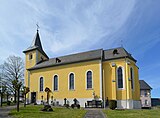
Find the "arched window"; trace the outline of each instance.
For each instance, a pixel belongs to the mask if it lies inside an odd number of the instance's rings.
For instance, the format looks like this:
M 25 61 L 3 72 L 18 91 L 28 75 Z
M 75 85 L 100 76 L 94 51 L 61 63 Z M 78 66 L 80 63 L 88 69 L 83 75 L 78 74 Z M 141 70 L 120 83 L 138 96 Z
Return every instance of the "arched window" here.
M 44 85 L 43 77 L 40 77 L 40 91 L 43 91 L 43 83 Z
M 93 72 L 89 71 L 87 73 L 87 89 L 92 88 L 92 73 Z
M 135 85 L 133 85 L 134 79 L 134 74 L 133 76 L 134 72 L 133 74 L 133 68 L 130 68 L 130 73 L 131 83 L 131 87 L 133 90 L 133 86 Z
M 69 76 L 69 89 L 72 90 L 74 89 L 74 74 L 72 72 Z
M 58 90 L 58 76 L 56 74 L 54 77 L 54 91 Z
M 118 88 L 123 88 L 123 72 L 122 67 L 119 67 L 117 71 L 118 75 Z

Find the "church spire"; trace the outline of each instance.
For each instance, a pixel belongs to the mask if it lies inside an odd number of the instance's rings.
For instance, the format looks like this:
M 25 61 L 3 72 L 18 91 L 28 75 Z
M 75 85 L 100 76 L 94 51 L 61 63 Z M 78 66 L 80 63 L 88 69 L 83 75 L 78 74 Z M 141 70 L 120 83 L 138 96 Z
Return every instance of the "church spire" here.
M 38 21 L 36 25 L 37 27 L 37 31 L 38 33 L 40 26 L 39 28 Z
M 28 47 L 24 52 L 23 50 L 24 53 L 37 49 L 47 58 L 49 59 L 49 58 L 43 50 L 40 38 L 39 31 L 39 27 L 37 24 L 37 31 L 35 36 L 30 46 L 31 47 Z
M 38 29 L 34 38 L 30 47 L 37 47 L 42 50 L 43 50 L 42 45 L 40 40 L 39 31 Z

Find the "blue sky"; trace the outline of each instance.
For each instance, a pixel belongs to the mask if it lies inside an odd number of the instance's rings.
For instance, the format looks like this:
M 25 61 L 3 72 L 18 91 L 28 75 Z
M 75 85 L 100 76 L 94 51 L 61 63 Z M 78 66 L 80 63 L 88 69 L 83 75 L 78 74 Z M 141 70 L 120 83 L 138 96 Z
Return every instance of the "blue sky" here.
M 123 45 L 126 49 L 129 52 L 138 60 L 137 64 L 139 68 L 139 78 L 144 80 L 150 84 L 153 89 L 152 92 L 152 97 L 160 97 L 160 37 L 160 1 L 158 0 L 136 0 L 44 0 L 0 0 L 0 64 L 10 55 L 16 55 L 20 56 L 24 59 L 24 54 L 21 52 L 25 49 L 30 45 L 34 36 L 36 32 L 36 24 L 38 21 L 40 28 L 40 32 L 42 44 L 44 49 L 49 56 L 52 57 L 75 53 L 89 50 L 102 48 L 107 49 L 121 46 L 121 40 L 123 40 Z

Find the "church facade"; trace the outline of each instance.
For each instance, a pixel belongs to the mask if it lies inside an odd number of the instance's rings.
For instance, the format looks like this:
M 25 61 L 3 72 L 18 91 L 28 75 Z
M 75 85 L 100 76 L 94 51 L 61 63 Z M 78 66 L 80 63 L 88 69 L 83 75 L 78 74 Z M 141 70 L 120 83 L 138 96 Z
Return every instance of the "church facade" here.
M 28 103 L 36 102 L 37 104 L 41 104 L 41 102 L 47 100 L 47 96 L 45 90 L 47 86 L 51 91 L 49 95 L 49 103 L 54 102 L 55 104 L 64 105 L 64 99 L 66 99 L 69 105 L 73 104 L 73 99 L 76 98 L 81 106 L 84 107 L 86 102 L 95 99 L 97 99 L 105 102 L 107 100 L 117 100 L 117 107 L 120 108 L 132 109 L 135 108 L 140 108 L 140 89 L 138 73 L 138 68 L 136 65 L 136 61 L 123 47 L 106 50 L 100 49 L 74 54 L 53 58 L 49 58 L 44 51 L 42 47 L 38 30 L 36 34 L 31 45 L 24 51 L 25 55 L 25 86 L 29 87 L 30 91 L 27 96 Z

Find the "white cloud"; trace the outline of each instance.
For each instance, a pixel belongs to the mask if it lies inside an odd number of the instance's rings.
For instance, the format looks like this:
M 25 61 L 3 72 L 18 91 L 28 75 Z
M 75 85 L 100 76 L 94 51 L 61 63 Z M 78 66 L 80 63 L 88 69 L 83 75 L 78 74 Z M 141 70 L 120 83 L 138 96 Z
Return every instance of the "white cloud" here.
M 60 8 L 53 5 L 53 8 L 48 8 L 47 12 L 43 12 L 45 17 L 46 14 L 46 21 L 43 21 L 43 18 L 41 18 L 44 25 L 41 26 L 45 29 L 41 29 L 42 35 L 45 35 L 42 40 L 44 40 L 45 44 L 46 46 L 47 44 L 47 50 L 51 51 L 55 54 L 69 53 L 74 51 L 81 50 L 81 49 L 86 50 L 95 44 L 101 41 L 101 40 L 104 36 L 108 42 L 105 47 L 112 45 L 115 40 L 113 39 L 109 39 L 109 36 L 116 35 L 116 32 L 124 25 L 132 10 L 134 6 L 134 1 L 125 1 L 122 3 L 117 3 L 117 1 L 98 1 L 100 0 L 90 3 L 78 2 L 68 2 L 68 4 L 60 3 L 59 6 L 63 6 L 65 8 L 60 9 L 61 7 Z M 47 19 L 51 24 L 51 26 L 47 27 L 45 26 Z M 50 19 L 49 16 L 53 17 L 53 19 Z M 52 32 L 48 32 L 49 29 Z M 36 7 L 38 6 L 33 6 Z M 49 43 L 48 41 L 49 38 Z
M 116 35 L 115 33 L 123 26 L 132 10 L 134 5 L 134 0 L 124 1 L 123 3 L 115 1 L 110 0 L 106 1 L 101 0 L 93 1 L 55 1 L 51 3 L 51 1 L 42 1 L 40 2 L 36 0 L 22 1 L 16 1 L 18 2 L 13 1 L 8 4 L 8 1 L 3 1 L 0 6 L 0 14 L 3 14 L 3 18 L 0 21 L 0 25 L 2 26 L 0 30 L 0 44 L 5 45 L 10 45 L 10 49 L 15 48 L 15 46 L 20 46 L 22 51 L 30 45 L 35 34 L 36 22 L 39 22 L 40 27 L 41 39 L 43 43 L 44 49 L 51 53 L 50 55 L 61 55 L 90 49 L 94 45 L 99 43 L 104 36 L 108 42 L 106 46 L 112 45 L 112 43 L 116 40 L 107 38 L 112 35 Z M 1 50 L 11 50 L 3 47 Z M 12 50 L 16 53 L 18 50 Z M 4 42 L 2 39 L 5 39 L 5 44 Z

